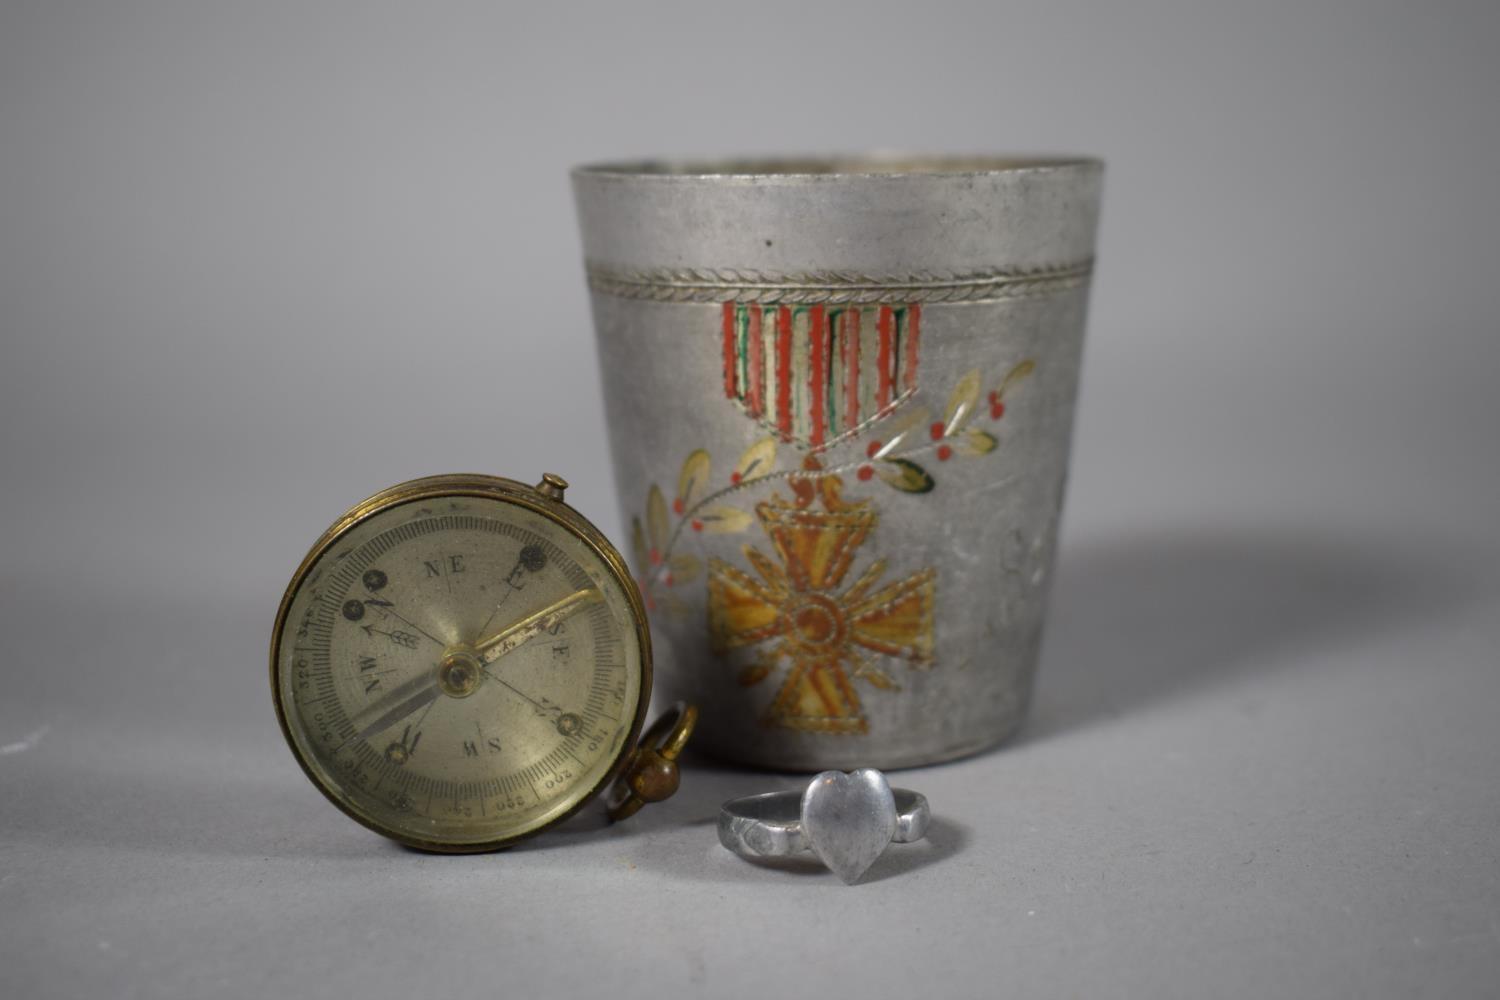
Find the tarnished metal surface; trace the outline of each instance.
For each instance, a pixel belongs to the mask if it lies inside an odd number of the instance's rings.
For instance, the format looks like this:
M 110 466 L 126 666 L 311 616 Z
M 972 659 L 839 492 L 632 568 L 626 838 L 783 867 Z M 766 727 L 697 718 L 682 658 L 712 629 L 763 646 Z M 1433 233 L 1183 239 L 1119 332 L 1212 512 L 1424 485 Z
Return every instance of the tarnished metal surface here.
M 622 166 L 587 167 L 574 172 L 618 488 L 632 537 L 632 562 L 651 612 L 660 691 L 701 705 L 699 746 L 728 759 L 790 769 L 911 766 L 968 754 L 1005 739 L 1020 722 L 1031 690 L 1065 476 L 1103 167 L 1091 160 L 967 161 Z
M 925 837 L 933 815 L 926 796 L 908 789 L 893 789 L 876 768 L 861 768 L 853 772 L 827 771 L 815 776 L 801 792 L 769 792 L 726 801 L 718 812 L 718 842 L 743 858 L 786 858 L 808 850 L 846 885 L 854 885 L 890 844 L 908 844 Z
M 931 821 L 931 810 L 925 795 L 906 789 L 892 789 L 880 770 L 866 768 L 847 773 L 831 770 L 815 776 L 803 791 L 787 790 L 733 799 L 722 804 L 717 825 L 719 840 L 730 851 L 751 859 L 789 857 L 810 850 L 847 884 L 852 884 L 880 857 L 891 843 L 909 843 L 924 838 Z

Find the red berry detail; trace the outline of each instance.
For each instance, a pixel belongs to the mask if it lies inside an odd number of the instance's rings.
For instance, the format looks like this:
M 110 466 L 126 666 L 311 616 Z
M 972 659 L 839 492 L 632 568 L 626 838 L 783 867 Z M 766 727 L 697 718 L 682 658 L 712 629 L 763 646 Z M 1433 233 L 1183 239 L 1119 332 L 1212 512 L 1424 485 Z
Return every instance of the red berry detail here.
M 874 458 L 882 446 L 883 442 L 877 440 L 870 442 L 867 448 L 867 457 Z
M 988 400 L 992 405 L 999 402 L 998 394 L 998 390 L 991 390 L 988 395 Z
M 1003 402 L 996 401 L 991 405 L 990 412 L 992 419 L 999 419 L 1005 414 L 1005 407 Z
M 692 530 L 696 532 L 701 532 L 703 529 L 703 524 L 700 520 L 694 519 L 691 523 Z
M 862 465 L 857 471 L 857 476 L 860 481 L 869 481 L 874 475 L 874 470 L 872 466 L 868 465 Z
M 674 500 L 673 507 L 674 512 L 679 516 L 683 514 L 685 509 L 685 504 L 683 498 L 679 497 Z
M 671 573 L 669 572 L 664 576 L 663 581 L 664 585 L 670 587 L 672 586 L 674 581 Z
M 942 422 L 934 422 L 931 426 L 930 430 L 931 436 L 933 440 L 940 440 L 944 435 L 945 427 Z
M 733 485 L 738 485 L 741 481 L 742 476 L 740 472 L 736 471 L 731 474 L 730 480 Z
M 939 460 L 944 461 L 948 460 L 952 455 L 953 451 L 951 447 L 947 445 L 943 445 L 938 448 L 936 453 Z
M 659 550 L 653 548 L 649 551 L 648 556 L 649 562 L 653 565 L 658 565 L 661 561 L 661 556 Z

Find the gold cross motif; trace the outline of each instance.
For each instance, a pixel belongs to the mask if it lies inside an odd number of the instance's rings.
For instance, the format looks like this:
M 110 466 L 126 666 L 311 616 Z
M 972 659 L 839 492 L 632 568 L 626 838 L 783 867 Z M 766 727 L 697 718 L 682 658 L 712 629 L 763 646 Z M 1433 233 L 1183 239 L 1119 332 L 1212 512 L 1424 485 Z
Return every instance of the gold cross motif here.
M 876 526 L 879 518 L 870 501 L 848 502 L 841 498 L 842 481 L 838 476 L 813 474 L 788 480 L 795 496 L 791 502 L 777 496 L 756 506 L 756 513 L 779 558 L 779 563 L 749 544 L 743 550 L 757 577 L 716 558 L 710 561 L 708 584 L 709 635 L 715 652 L 767 644 L 766 656 L 740 674 L 746 686 L 764 681 L 783 657 L 790 663 L 788 674 L 762 721 L 767 725 L 824 733 L 865 733 L 869 729 L 853 681 L 862 679 L 885 691 L 899 686 L 865 657 L 864 652 L 905 659 L 914 670 L 932 666 L 933 630 L 936 572 L 930 568 L 877 588 L 886 568 L 884 560 L 871 562 L 846 589 L 841 589 L 862 545 Z M 806 459 L 805 468 L 814 474 L 821 469 L 815 458 Z

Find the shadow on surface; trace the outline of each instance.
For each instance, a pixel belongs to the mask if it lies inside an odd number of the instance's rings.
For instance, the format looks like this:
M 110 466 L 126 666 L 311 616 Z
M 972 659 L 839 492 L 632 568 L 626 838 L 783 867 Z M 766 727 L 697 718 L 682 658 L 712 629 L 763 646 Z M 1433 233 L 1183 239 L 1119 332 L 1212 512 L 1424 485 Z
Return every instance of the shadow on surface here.
M 683 756 L 682 780 L 678 792 L 666 801 L 646 806 L 632 817 L 620 823 L 609 824 L 602 802 L 594 801 L 563 824 L 541 836 L 514 846 L 515 851 L 541 851 L 563 848 L 583 841 L 601 837 L 624 840 L 677 828 L 716 825 L 720 805 L 729 798 L 782 788 L 804 787 L 808 779 L 778 775 L 709 762 L 690 751 Z
M 1299 651 L 1353 640 L 1441 616 L 1481 592 L 1481 582 L 1435 552 L 1297 538 L 1192 536 L 1139 539 L 1063 553 L 1058 570 L 1031 719 L 1017 741 L 1031 742 L 1249 671 L 1285 668 Z

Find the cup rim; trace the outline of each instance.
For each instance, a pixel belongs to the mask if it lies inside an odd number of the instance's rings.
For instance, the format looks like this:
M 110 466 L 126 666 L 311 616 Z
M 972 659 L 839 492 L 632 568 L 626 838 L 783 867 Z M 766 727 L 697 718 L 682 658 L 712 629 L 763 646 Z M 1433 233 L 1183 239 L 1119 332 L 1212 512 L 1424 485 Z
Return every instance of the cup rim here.
M 1105 166 L 1101 158 L 1084 155 L 1062 154 L 1055 155 L 941 154 L 876 151 L 850 154 L 728 157 L 719 159 L 667 158 L 594 162 L 573 167 L 574 177 L 614 177 L 665 182 L 699 180 L 815 181 L 856 178 L 895 178 L 972 177 L 1073 170 L 1097 171 Z

